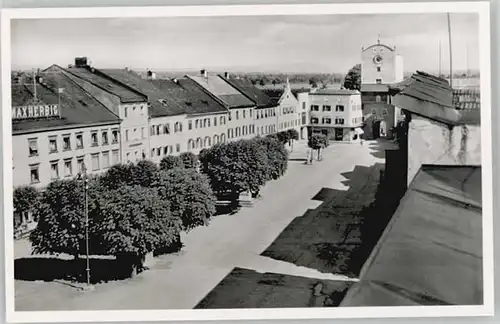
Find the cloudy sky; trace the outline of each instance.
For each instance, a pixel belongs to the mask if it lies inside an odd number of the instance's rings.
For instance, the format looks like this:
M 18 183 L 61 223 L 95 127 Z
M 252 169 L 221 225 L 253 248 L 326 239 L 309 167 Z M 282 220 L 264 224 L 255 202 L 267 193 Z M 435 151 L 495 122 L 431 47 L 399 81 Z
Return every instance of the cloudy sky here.
M 274 16 L 161 18 L 16 20 L 12 22 L 12 63 L 14 69 L 43 68 L 55 63 L 64 66 L 71 64 L 76 56 L 88 56 L 96 68 L 122 68 L 126 66 L 138 69 L 175 70 L 196 70 L 204 68 L 222 71 L 288 72 L 345 72 L 360 60 L 361 47 L 375 43 L 379 34 L 382 43 L 396 47 L 398 52 L 404 56 L 405 71 L 412 72 L 416 70 L 437 71 L 439 66 L 439 42 L 442 47 L 442 67 L 444 72 L 448 67 L 448 39 L 446 14 L 387 14 L 379 15 Z M 451 14 L 451 21 L 454 70 L 479 69 L 478 18 L 477 14 Z

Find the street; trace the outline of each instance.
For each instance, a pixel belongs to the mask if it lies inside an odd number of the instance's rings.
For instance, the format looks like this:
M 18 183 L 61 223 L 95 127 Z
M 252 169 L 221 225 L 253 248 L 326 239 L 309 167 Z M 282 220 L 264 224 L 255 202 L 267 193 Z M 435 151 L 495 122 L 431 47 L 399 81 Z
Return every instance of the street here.
M 327 273 L 282 261 L 278 261 L 261 255 L 296 217 L 300 217 L 309 209 L 314 209 L 323 202 L 311 200 L 323 188 L 338 190 L 347 190 L 343 173 L 353 172 L 356 166 L 369 166 L 384 162 L 379 153 L 373 151 L 373 143 L 368 141 L 362 146 L 358 144 L 332 144 L 323 152 L 323 161 L 316 161 L 311 165 L 306 165 L 301 161 L 291 161 L 286 175 L 279 180 L 270 182 L 261 191 L 262 198 L 255 201 L 252 207 L 242 209 L 234 215 L 223 215 L 214 217 L 209 227 L 201 227 L 183 235 L 184 248 L 179 254 L 158 257 L 151 269 L 132 279 L 98 284 L 93 292 L 82 292 L 58 282 L 25 281 L 15 280 L 16 311 L 148 309 L 192 309 L 227 275 L 236 267 L 261 272 L 270 272 L 312 278 L 338 280 L 353 280 L 339 274 Z M 366 195 L 374 193 L 363 190 L 363 183 L 368 181 L 366 175 L 357 176 L 354 172 L 348 183 L 351 188 L 360 188 L 359 192 L 349 203 L 365 205 L 369 203 Z M 25 242 L 16 242 L 16 257 L 25 256 L 27 247 Z M 293 156 L 305 156 L 304 143 L 296 143 Z

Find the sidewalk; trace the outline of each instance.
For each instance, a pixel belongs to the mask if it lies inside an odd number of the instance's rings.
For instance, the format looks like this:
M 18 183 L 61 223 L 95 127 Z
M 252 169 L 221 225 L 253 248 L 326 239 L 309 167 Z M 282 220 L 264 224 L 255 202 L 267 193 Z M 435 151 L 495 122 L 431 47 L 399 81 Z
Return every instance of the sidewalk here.
M 223 215 L 214 218 L 209 226 L 197 228 L 183 236 L 184 248 L 180 253 L 161 257 L 152 269 L 130 280 L 118 281 L 97 285 L 94 291 L 82 293 L 56 282 L 40 282 L 16 281 L 16 310 L 22 311 L 31 310 L 91 310 L 136 309 L 190 309 L 194 307 L 236 267 L 247 267 L 251 270 L 285 272 L 291 275 L 327 278 L 344 278 L 334 275 L 321 274 L 313 269 L 308 269 L 283 262 L 275 262 L 271 259 L 259 256 L 295 218 L 304 214 L 308 209 L 317 207 L 321 202 L 310 200 L 323 188 L 330 188 L 334 190 L 343 190 L 347 189 L 345 175 L 353 171 L 355 165 L 367 167 L 383 161 L 372 156 L 369 148 L 356 145 L 332 145 L 323 152 L 323 161 L 315 161 L 311 166 L 300 163 L 290 163 L 286 175 L 279 180 L 271 182 L 261 190 L 263 198 L 256 201 L 253 207 L 241 209 L 236 215 Z

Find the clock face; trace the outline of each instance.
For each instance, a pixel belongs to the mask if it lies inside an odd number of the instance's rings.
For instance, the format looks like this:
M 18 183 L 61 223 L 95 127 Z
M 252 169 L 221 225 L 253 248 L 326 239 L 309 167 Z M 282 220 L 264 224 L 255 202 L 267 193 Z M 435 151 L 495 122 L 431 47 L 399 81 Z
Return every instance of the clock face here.
M 373 59 L 374 63 L 379 64 L 381 64 L 383 60 L 382 56 L 378 55 L 375 55 Z

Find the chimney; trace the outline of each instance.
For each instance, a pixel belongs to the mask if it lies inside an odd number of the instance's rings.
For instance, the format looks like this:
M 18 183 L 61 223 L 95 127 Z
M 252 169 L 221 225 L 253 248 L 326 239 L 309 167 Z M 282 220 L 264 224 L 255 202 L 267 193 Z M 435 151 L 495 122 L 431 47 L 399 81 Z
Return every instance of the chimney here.
M 89 67 L 88 57 L 76 57 L 75 60 L 75 67 L 80 68 Z
M 225 72 L 224 75 L 225 78 L 228 79 L 229 79 L 230 75 L 229 72 Z
M 205 78 L 206 80 L 208 77 L 208 72 L 204 69 L 203 68 L 200 72 L 201 76 Z

